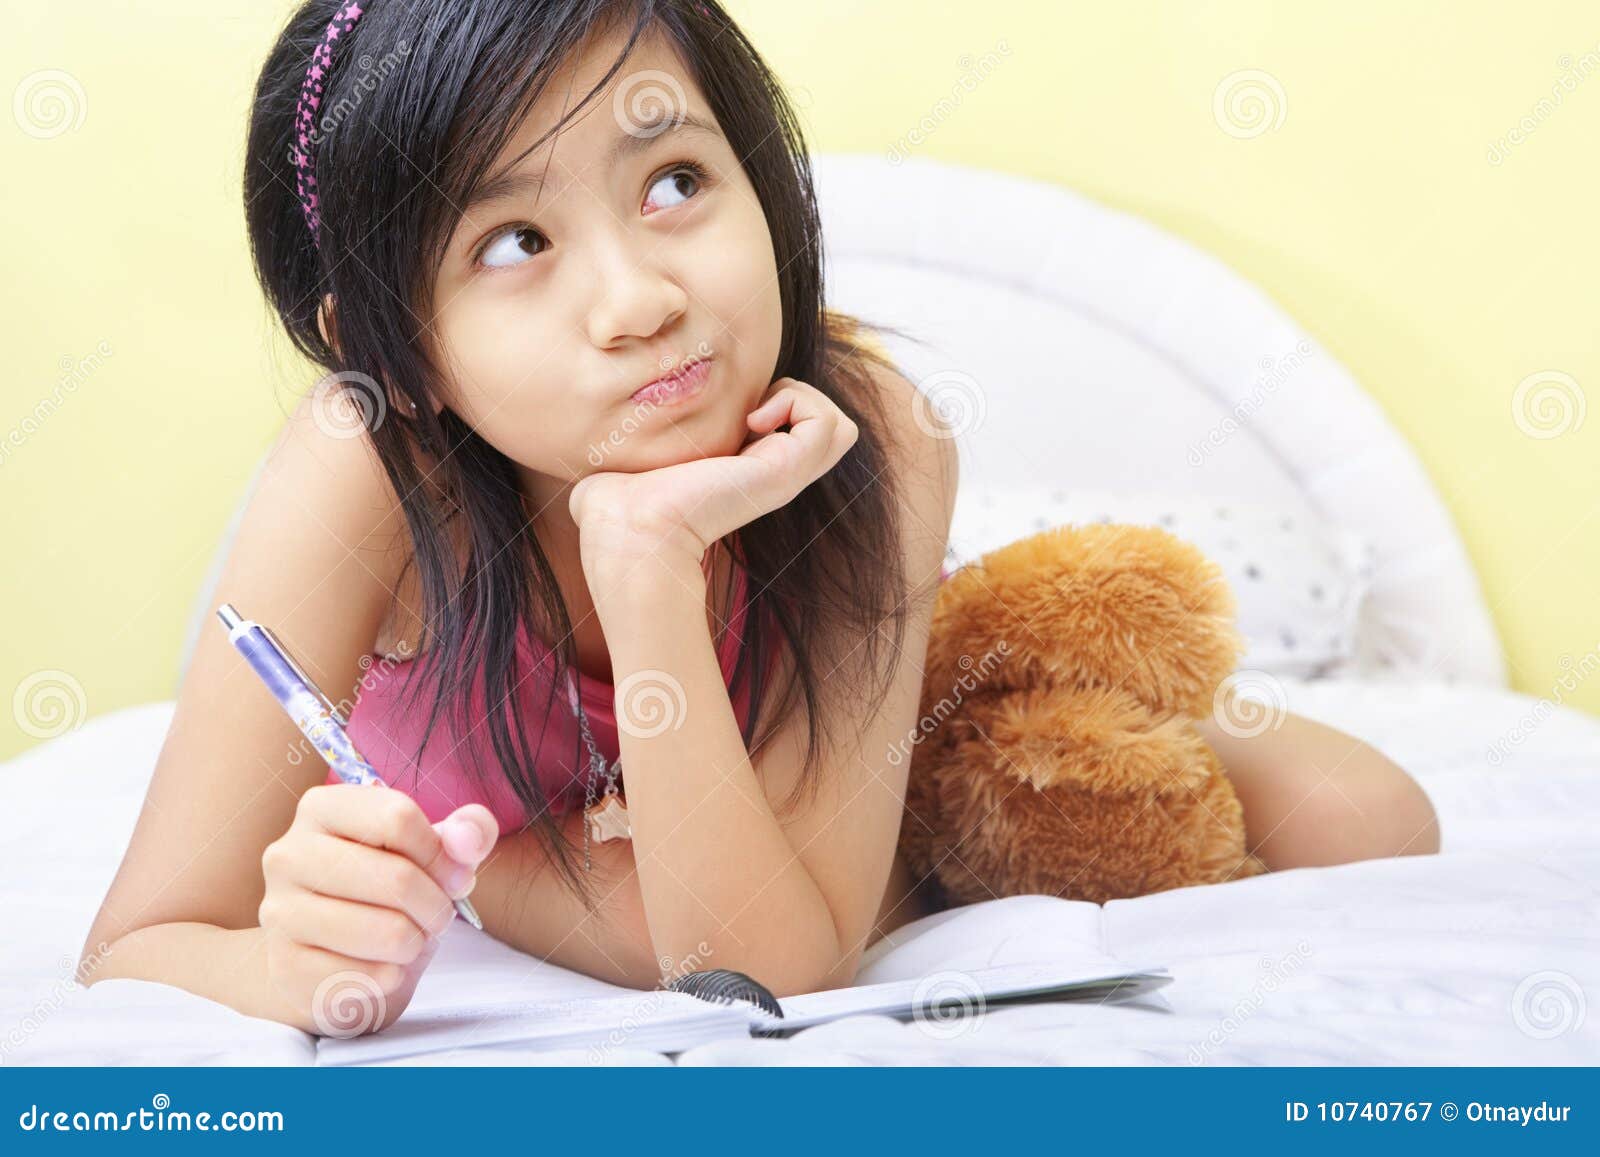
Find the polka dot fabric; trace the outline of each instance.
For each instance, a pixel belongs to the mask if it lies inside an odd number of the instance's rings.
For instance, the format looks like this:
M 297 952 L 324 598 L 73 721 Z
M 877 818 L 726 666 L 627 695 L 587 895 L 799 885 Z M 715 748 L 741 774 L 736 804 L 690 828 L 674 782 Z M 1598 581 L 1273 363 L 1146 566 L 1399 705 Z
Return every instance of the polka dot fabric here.
M 956 505 L 945 565 L 946 572 L 995 548 L 1055 526 L 1111 522 L 1157 526 L 1192 543 L 1221 567 L 1239 603 L 1239 627 L 1250 645 L 1239 667 L 1311 678 L 1351 673 L 1356 658 L 1362 605 L 1371 584 L 1375 562 L 1373 546 L 1357 533 L 1303 513 L 1260 503 L 1182 495 L 1119 493 L 1060 488 L 963 486 Z
M 294 129 L 296 145 L 293 156 L 296 173 L 297 192 L 314 244 L 318 235 L 320 220 L 318 192 L 314 173 L 316 141 L 316 117 L 332 68 L 333 43 L 351 32 L 364 10 L 359 3 L 349 3 L 340 8 L 329 22 L 317 47 L 313 51 L 297 104 Z

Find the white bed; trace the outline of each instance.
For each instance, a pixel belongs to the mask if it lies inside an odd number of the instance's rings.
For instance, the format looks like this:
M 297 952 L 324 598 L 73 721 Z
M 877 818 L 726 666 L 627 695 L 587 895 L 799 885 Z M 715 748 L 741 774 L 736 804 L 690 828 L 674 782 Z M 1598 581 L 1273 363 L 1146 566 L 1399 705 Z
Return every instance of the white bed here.
M 1058 188 L 928 162 L 825 155 L 817 160 L 830 267 L 830 305 L 905 328 L 930 344 L 891 344 L 904 371 L 964 413 L 963 491 L 1020 494 L 1077 488 L 1261 504 L 1361 537 L 1370 551 L 1345 648 L 1307 677 L 1258 649 L 1256 665 L 1288 707 L 1373 742 L 1417 776 L 1441 815 L 1442 853 L 1289 872 L 1094 906 L 1046 897 L 1014 897 L 938 914 L 903 929 L 868 955 L 863 982 L 1062 955 L 1078 942 L 1129 961 L 1166 963 L 1176 981 L 1136 1006 L 1046 1005 L 989 1009 L 954 1032 L 860 1016 L 777 1040 L 724 1041 L 668 1056 L 620 1048 L 605 1063 L 756 1064 L 1560 1064 L 1600 1062 L 1600 1014 L 1589 1016 L 1588 995 L 1600 992 L 1600 854 L 1591 830 L 1600 813 L 1600 720 L 1506 689 L 1498 642 L 1465 549 L 1415 456 L 1345 370 L 1263 295 L 1220 263 L 1150 226 Z M 0 766 L 0 848 L 12 869 L 0 898 L 0 917 L 14 933 L 0 959 L 0 1063 L 310 1064 L 312 1038 L 163 986 L 112 980 L 83 991 L 69 981 L 83 937 L 132 827 L 173 706 L 163 701 L 99 717 Z M 449 1005 L 489 968 L 503 975 L 509 950 L 457 921 L 416 995 L 416 1008 Z M 448 1063 L 586 1063 L 589 1055 L 482 1049 L 452 1055 Z M 539 990 L 583 989 L 585 979 L 523 957 Z M 971 512 L 958 517 L 957 539 L 976 549 L 983 534 Z M 1263 593 L 1242 591 L 1247 616 Z

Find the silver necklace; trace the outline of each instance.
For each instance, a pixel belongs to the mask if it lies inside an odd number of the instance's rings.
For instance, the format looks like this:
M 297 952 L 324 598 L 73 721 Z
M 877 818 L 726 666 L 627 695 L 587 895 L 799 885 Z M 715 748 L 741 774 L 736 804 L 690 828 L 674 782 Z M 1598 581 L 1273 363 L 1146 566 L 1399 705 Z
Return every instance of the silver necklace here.
M 586 871 L 592 869 L 590 842 L 604 842 L 614 839 L 630 839 L 631 832 L 624 798 L 616 783 L 621 770 L 621 760 L 608 761 L 598 749 L 582 708 L 576 679 L 571 669 L 567 672 L 568 702 L 579 724 L 581 734 L 588 752 L 589 762 L 585 787 L 584 824 L 584 866 Z M 598 782 L 603 776 L 605 783 L 604 791 L 597 794 Z

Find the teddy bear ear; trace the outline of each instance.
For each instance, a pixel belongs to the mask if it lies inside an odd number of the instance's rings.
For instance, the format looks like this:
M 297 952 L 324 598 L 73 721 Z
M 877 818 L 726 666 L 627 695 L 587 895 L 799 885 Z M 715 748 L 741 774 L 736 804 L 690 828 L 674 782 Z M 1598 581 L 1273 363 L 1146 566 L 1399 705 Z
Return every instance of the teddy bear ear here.
M 925 668 L 925 686 L 937 687 L 977 676 L 992 690 L 1051 685 L 1079 689 L 1120 687 L 1157 715 L 1208 716 L 1216 687 L 1234 671 L 1246 645 L 1235 624 L 1236 601 L 1220 568 L 1190 543 L 1156 527 L 1111 524 L 1058 526 L 999 548 L 947 578 L 941 587 Z

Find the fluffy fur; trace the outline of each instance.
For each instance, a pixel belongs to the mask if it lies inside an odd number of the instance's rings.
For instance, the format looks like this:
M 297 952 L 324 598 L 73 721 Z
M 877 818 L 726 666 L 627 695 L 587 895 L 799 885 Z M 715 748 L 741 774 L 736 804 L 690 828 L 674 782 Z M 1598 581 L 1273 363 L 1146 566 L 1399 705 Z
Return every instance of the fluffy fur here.
M 1236 603 L 1218 567 L 1190 544 L 1156 528 L 1098 524 L 1058 527 L 1000 548 L 946 578 L 938 595 L 923 682 L 922 719 L 909 744 L 911 765 L 900 847 L 917 879 L 931 874 L 945 906 L 1016 894 L 1041 893 L 1097 902 L 1259 874 L 1265 868 L 1246 851 L 1242 809 L 1221 764 L 1191 722 L 1211 713 L 1217 686 L 1232 673 L 1245 645 L 1234 624 Z

